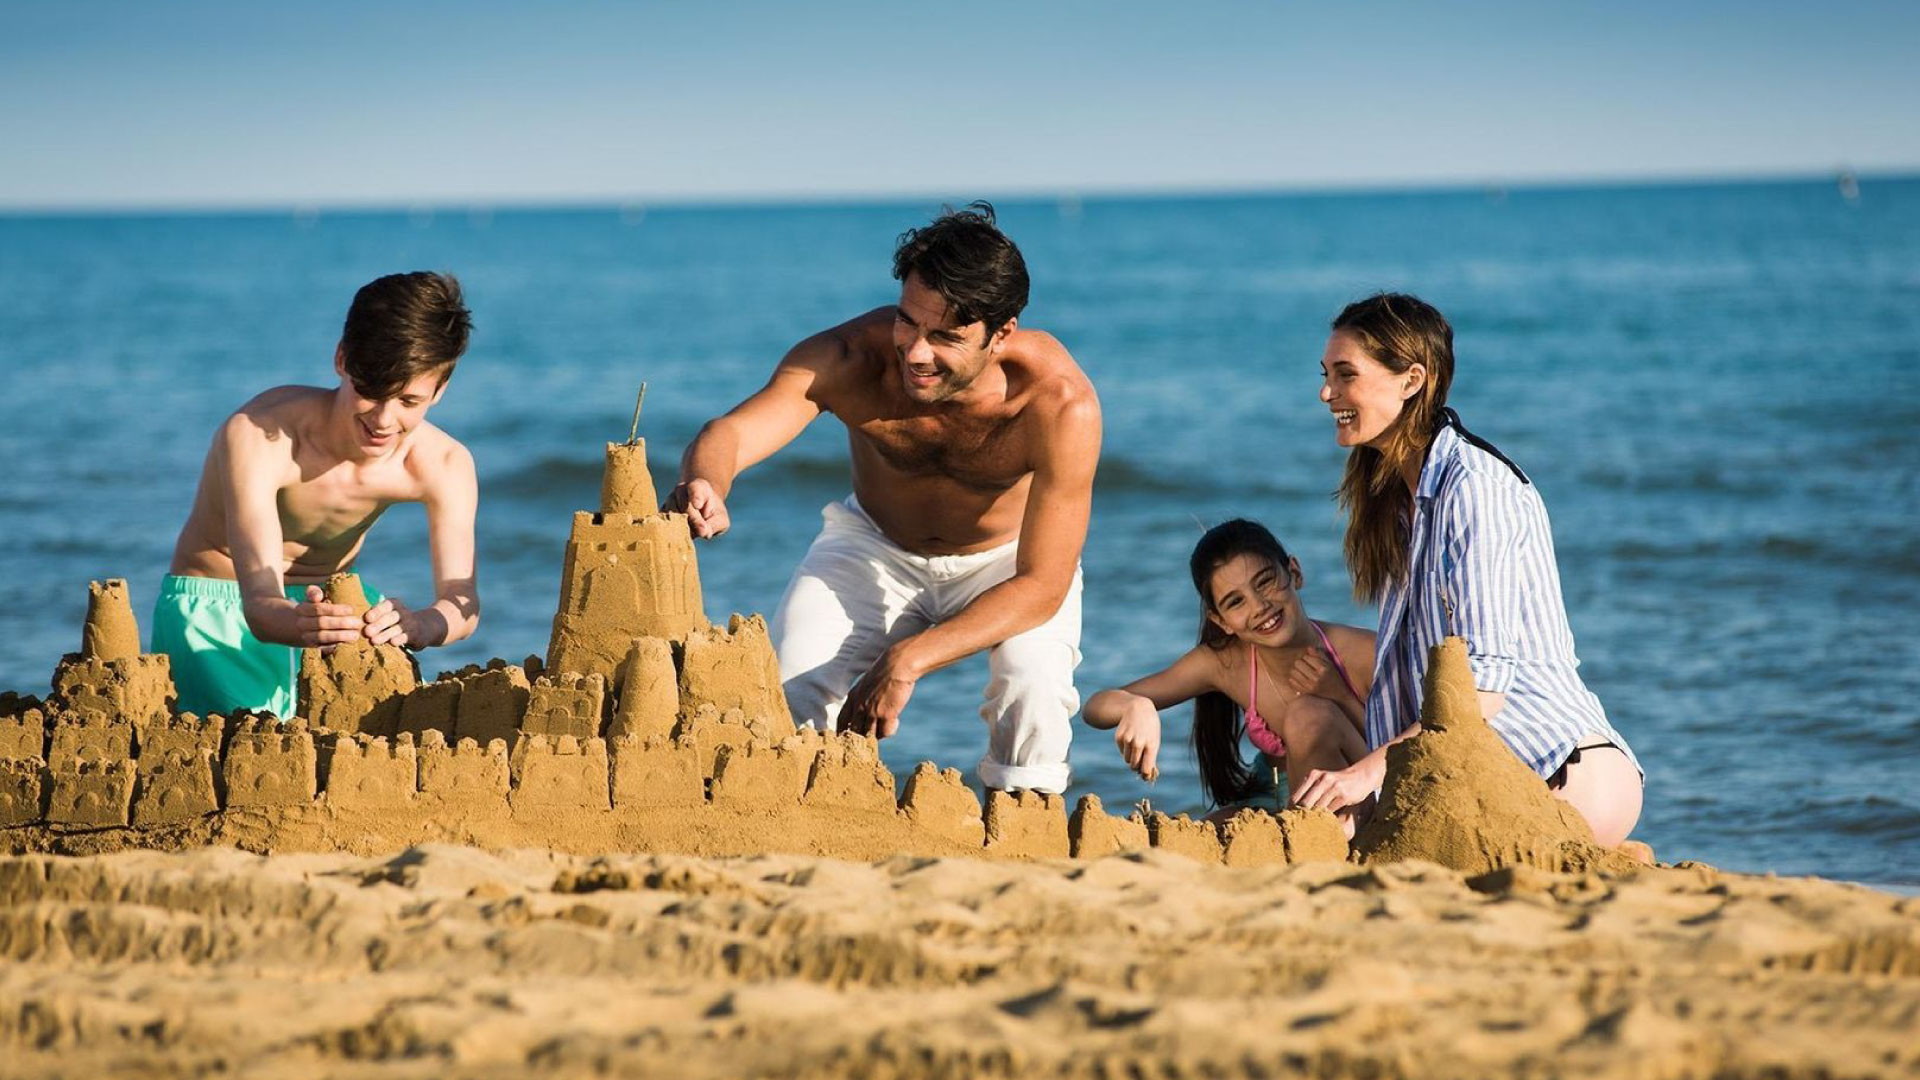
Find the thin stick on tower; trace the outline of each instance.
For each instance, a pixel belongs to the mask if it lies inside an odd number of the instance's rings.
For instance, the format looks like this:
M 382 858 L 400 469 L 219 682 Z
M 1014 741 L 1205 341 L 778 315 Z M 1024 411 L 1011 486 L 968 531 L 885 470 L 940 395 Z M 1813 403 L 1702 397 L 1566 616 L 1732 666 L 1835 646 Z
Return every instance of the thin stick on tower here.
M 647 384 L 643 381 L 640 387 L 636 402 L 630 434 L 627 445 L 634 445 L 637 441 L 637 430 L 646 391 Z

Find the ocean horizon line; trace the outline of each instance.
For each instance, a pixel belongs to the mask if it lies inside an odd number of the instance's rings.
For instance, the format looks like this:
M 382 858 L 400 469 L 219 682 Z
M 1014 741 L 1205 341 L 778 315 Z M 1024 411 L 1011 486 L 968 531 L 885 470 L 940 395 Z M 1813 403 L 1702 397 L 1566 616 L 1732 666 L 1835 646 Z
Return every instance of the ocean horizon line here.
M 1920 165 L 1890 169 L 1717 173 L 1631 174 L 1578 177 L 1303 184 L 1011 188 L 962 194 L 929 192 L 845 192 L 700 195 L 691 193 L 493 198 L 282 200 L 207 202 L 134 201 L 89 203 L 0 205 L 0 219 L 252 218 L 277 217 L 593 213 L 635 214 L 753 210 L 827 210 L 962 203 L 982 199 L 1000 206 L 1065 205 L 1097 203 L 1224 201 L 1276 198 L 1331 199 L 1460 195 L 1503 197 L 1513 194 L 1784 186 L 1832 185 L 1844 178 L 1866 185 L 1920 181 Z

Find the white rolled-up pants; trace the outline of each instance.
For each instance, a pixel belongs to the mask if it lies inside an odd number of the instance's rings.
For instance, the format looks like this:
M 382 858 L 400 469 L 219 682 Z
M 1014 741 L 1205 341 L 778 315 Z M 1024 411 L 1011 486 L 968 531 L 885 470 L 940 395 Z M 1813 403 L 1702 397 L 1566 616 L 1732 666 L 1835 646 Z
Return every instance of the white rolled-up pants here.
M 831 731 L 850 688 L 892 644 L 954 616 L 988 589 L 1014 576 L 1018 542 L 971 554 L 924 556 L 905 551 L 888 539 L 850 496 L 823 508 L 824 526 L 793 575 L 776 612 L 771 629 L 785 694 L 796 721 Z M 1078 567 L 1062 606 L 1044 623 L 993 646 L 980 715 L 989 727 L 988 749 L 978 766 L 978 777 L 988 788 L 1061 793 L 1068 784 L 1071 719 L 1081 704 L 1071 677 L 1079 662 L 1082 578 Z

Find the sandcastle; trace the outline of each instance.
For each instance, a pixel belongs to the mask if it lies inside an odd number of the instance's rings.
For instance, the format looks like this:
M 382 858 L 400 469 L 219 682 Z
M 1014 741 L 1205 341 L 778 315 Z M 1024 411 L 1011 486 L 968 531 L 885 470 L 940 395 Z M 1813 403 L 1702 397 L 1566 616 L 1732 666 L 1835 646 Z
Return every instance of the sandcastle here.
M 1423 690 L 1420 734 L 1389 748 L 1387 770 L 1376 813 L 1354 838 L 1353 851 L 1362 861 L 1431 860 L 1471 875 L 1517 866 L 1549 870 L 1575 869 L 1626 856 L 1601 851 L 1585 819 L 1567 803 L 1553 796 L 1537 775 L 1513 755 L 1481 714 L 1464 640 L 1450 636 L 1432 650 Z
M 1088 795 L 1070 812 L 1061 796 L 991 792 L 984 803 L 955 770 L 922 763 L 902 786 L 882 762 L 873 738 L 796 728 L 784 700 L 765 619 L 736 613 L 720 626 L 705 619 L 692 537 L 684 515 L 657 510 L 642 439 L 607 445 L 600 510 L 574 514 L 547 659 L 471 666 L 425 682 L 405 649 L 362 642 L 301 652 L 297 717 L 178 715 L 165 656 L 142 656 L 124 581 L 95 585 L 81 652 L 62 660 L 49 699 L 0 695 L 0 835 L 7 849 L 78 852 L 223 843 L 258 851 L 382 851 L 433 840 L 578 852 L 645 851 L 716 855 L 791 852 L 871 859 L 900 853 L 1018 859 L 1100 855 L 1157 848 L 1209 862 L 1248 866 L 1347 856 L 1337 821 L 1325 812 L 1246 812 L 1221 825 L 1142 811 L 1115 817 Z M 366 610 L 359 579 L 342 573 L 327 582 L 328 599 Z
M 577 852 L 642 851 L 713 855 L 789 852 L 872 859 L 900 853 L 1015 858 L 1090 857 L 1149 848 L 1234 867 L 1323 860 L 1429 859 L 1472 874 L 1514 867 L 1578 869 L 1622 858 L 1599 850 L 1583 821 L 1508 751 L 1480 715 L 1462 642 L 1452 638 L 1435 650 L 1425 686 L 1424 733 L 1392 748 L 1379 809 L 1349 850 L 1335 817 L 1322 811 L 1244 811 L 1218 823 L 1140 809 L 1118 818 L 1088 795 L 1069 813 L 1061 796 L 990 791 L 984 804 L 957 772 L 923 763 L 899 786 L 869 737 L 794 728 L 764 618 L 735 614 L 722 627 L 706 621 L 693 542 L 685 515 L 657 510 L 642 439 L 607 444 L 600 510 L 574 514 L 547 660 L 492 661 L 422 681 L 407 650 L 363 642 L 301 652 L 297 717 L 178 715 L 167 657 L 142 654 L 125 580 L 92 583 L 81 651 L 60 660 L 48 699 L 0 694 L 0 837 L 8 849 L 74 851 L 230 843 L 247 849 L 376 852 L 432 840 Z M 367 610 L 358 578 L 338 573 L 326 585 L 330 600 Z

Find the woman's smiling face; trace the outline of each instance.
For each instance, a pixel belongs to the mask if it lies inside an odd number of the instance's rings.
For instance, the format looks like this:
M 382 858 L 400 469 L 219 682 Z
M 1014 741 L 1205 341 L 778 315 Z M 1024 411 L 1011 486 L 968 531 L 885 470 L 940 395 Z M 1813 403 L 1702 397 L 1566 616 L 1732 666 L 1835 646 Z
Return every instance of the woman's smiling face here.
M 1425 380 L 1425 366 L 1416 364 L 1397 374 L 1367 353 L 1353 336 L 1343 331 L 1332 332 L 1320 365 L 1324 381 L 1318 396 L 1331 409 L 1336 427 L 1336 442 L 1345 448 L 1374 444 L 1392 428 L 1407 400 L 1418 393 Z

